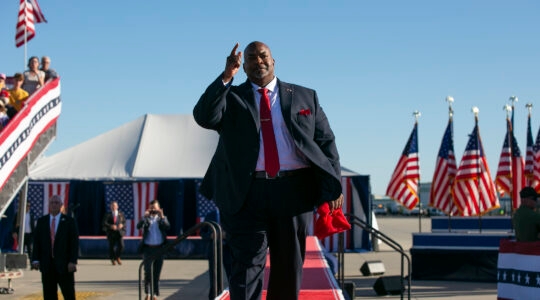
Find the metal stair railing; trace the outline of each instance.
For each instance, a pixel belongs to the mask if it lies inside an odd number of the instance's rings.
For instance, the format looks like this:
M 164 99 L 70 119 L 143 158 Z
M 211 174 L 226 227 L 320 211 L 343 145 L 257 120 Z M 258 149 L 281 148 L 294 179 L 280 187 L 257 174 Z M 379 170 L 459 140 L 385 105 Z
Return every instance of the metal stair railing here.
M 151 263 L 150 280 L 150 294 L 154 295 L 153 276 L 153 264 L 155 260 L 169 252 L 172 249 L 179 243 L 195 233 L 205 227 L 209 227 L 211 231 L 212 245 L 212 254 L 215 258 L 212 266 L 214 273 L 212 280 L 215 287 L 214 292 L 214 298 L 221 294 L 224 288 L 223 285 L 223 272 L 222 263 L 223 259 L 222 240 L 222 230 L 220 225 L 213 221 L 206 221 L 195 225 L 179 236 L 173 241 L 167 244 L 152 256 L 142 261 L 139 267 L 139 300 L 142 300 L 142 280 L 141 276 L 143 268 L 146 262 Z M 141 241 L 141 243 L 145 241 Z
M 407 287 L 408 299 L 411 299 L 411 262 L 409 256 L 405 252 L 400 244 L 380 231 L 376 229 L 355 215 L 349 214 L 344 215 L 349 219 L 349 224 L 358 226 L 365 230 L 373 236 L 380 240 L 393 249 L 401 254 L 401 272 L 400 277 L 401 288 L 400 295 L 403 300 L 404 283 L 403 285 L 404 273 L 404 261 L 407 260 Z M 344 288 L 344 238 L 343 233 L 340 233 L 338 238 L 338 266 L 339 264 L 338 280 L 342 288 Z

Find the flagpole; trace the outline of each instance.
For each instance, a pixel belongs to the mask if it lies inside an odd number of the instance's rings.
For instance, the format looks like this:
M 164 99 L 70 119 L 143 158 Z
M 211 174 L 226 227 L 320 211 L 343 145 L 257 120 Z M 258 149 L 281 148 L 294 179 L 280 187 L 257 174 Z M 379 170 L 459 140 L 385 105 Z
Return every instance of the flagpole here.
M 511 113 L 511 117 L 510 128 L 507 128 L 507 140 L 508 146 L 510 150 L 510 166 L 512 166 L 513 152 L 513 146 L 512 135 L 513 129 L 514 103 L 516 100 L 517 102 L 517 97 L 513 96 L 509 98 L 512 102 L 512 106 L 508 105 L 508 104 L 503 107 L 503 110 L 506 111 L 506 119 L 508 120 L 510 119 L 510 115 Z M 514 194 L 514 188 L 515 190 L 514 184 L 510 184 L 511 188 L 508 192 L 510 197 L 510 204 L 511 212 L 513 212 L 513 208 Z M 511 167 L 512 172 L 511 170 L 510 176 L 514 176 L 514 171 Z M 515 101 L 513 99 L 511 98 L 515 98 Z
M 476 133 L 477 139 L 477 143 L 476 148 L 477 148 L 479 152 L 483 149 L 480 146 L 480 136 L 478 130 L 478 120 L 479 108 L 477 107 L 473 107 L 472 110 L 473 113 L 475 118 L 475 127 L 477 131 Z M 476 174 L 477 176 L 477 192 L 479 191 L 480 179 L 480 173 L 478 169 Z M 479 218 L 479 231 L 481 234 L 482 230 L 482 217 L 480 213 L 478 214 Z M 480 169 L 481 167 L 481 162 L 480 164 L 481 155 L 478 155 L 478 159 L 477 157 L 478 162 L 477 164 Z M 478 213 L 480 210 L 480 197 L 478 197 Z
M 532 103 L 528 103 L 524 106 L 527 108 L 528 112 L 528 124 L 527 139 L 529 139 L 529 132 L 532 139 L 532 133 L 530 130 L 530 123 L 532 112 L 533 105 Z M 534 163 L 533 166 L 532 174 L 530 173 L 527 175 L 526 186 L 532 186 L 532 184 L 534 176 Z M 526 153 L 528 153 L 528 146 L 527 144 Z M 532 141 L 532 146 L 534 147 L 534 141 Z M 533 158 L 534 160 L 534 156 L 533 154 Z M 534 148 L 533 149 L 534 152 Z
M 420 194 L 419 189 L 420 191 L 420 178 L 418 181 L 418 185 L 417 189 L 418 195 L 417 193 L 418 198 L 419 214 L 418 212 L 419 226 L 419 232 L 422 232 L 421 224 L 422 206 Z M 416 109 L 413 113 L 413 115 L 415 119 L 415 124 L 418 124 L 418 120 L 421 115 L 422 114 L 418 111 Z M 418 135 L 418 130 L 417 133 Z
M 451 96 L 447 96 L 445 99 L 445 100 L 448 104 L 448 108 L 449 122 L 452 121 L 453 117 L 453 113 L 454 113 L 452 105 L 454 101 L 454 98 Z M 448 231 L 451 232 L 452 228 L 451 221 L 451 217 L 454 206 L 454 203 L 453 198 L 450 204 L 450 208 L 448 216 Z M 453 124 L 452 122 L 452 126 L 453 128 Z
M 513 95 L 509 97 L 509 101 L 511 102 L 511 112 L 512 110 L 511 123 L 513 129 L 514 127 L 514 114 L 515 102 L 518 102 L 518 97 Z
M 24 33 L 24 55 L 23 70 L 27 69 L 26 68 L 27 50 L 27 26 L 28 24 L 26 19 L 27 17 L 25 13 L 25 23 L 24 28 L 25 26 Z M 25 8 L 26 10 L 26 7 Z

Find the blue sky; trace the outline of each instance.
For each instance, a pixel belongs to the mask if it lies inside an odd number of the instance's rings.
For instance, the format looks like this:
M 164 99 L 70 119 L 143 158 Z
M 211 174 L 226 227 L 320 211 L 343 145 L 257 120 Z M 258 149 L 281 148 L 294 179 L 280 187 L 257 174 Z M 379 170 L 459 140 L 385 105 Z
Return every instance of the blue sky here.
M 518 97 L 515 114 L 515 134 L 521 149 L 525 153 L 527 111 L 524 104 L 533 102 L 532 124 L 534 137 L 539 129 L 540 96 L 538 74 L 540 67 L 540 1 L 413 1 L 103 1 L 38 0 L 49 23 L 36 25 L 36 36 L 28 45 L 28 56 L 50 55 L 53 66 L 61 75 L 63 110 L 58 122 L 57 140 L 48 148 L 47 155 L 59 152 L 146 114 L 191 114 L 194 105 L 205 88 L 224 69 L 225 59 L 237 41 L 242 48 L 253 40 L 263 41 L 270 46 L 276 60 L 275 73 L 280 79 L 316 89 L 336 135 L 342 165 L 359 173 L 370 175 L 373 194 L 384 194 L 391 175 L 414 124 L 413 111 L 419 110 L 419 150 L 422 182 L 431 182 L 437 154 L 448 117 L 448 107 L 444 99 L 449 95 L 454 96 L 454 138 L 456 157 L 459 161 L 474 125 L 472 106 L 478 106 L 480 130 L 491 171 L 495 175 L 506 128 L 504 106 L 512 94 Z M 11 74 L 25 69 L 24 48 L 15 48 L 14 39 L 19 0 L 4 1 L 0 20 L 3 42 L 0 46 L 0 72 Z M 234 82 L 243 82 L 246 76 L 240 72 Z

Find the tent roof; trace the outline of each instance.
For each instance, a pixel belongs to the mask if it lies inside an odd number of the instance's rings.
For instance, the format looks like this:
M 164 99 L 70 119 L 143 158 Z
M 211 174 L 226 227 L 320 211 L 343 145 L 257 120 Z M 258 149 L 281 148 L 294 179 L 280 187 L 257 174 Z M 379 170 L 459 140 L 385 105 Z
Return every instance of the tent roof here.
M 197 125 L 192 115 L 158 115 L 148 114 L 89 140 L 51 156 L 40 158 L 30 171 L 30 179 L 35 180 L 142 180 L 182 178 L 203 178 L 217 144 L 218 136 L 216 132 L 204 129 Z
M 88 180 L 103 181 L 150 180 L 188 178 L 202 178 L 205 173 L 217 145 L 218 137 L 217 132 L 204 129 L 197 125 L 192 115 L 162 115 L 148 114 L 91 139 L 49 157 L 42 157 L 30 168 L 30 180 Z M 342 176 L 354 176 L 359 174 L 342 166 Z

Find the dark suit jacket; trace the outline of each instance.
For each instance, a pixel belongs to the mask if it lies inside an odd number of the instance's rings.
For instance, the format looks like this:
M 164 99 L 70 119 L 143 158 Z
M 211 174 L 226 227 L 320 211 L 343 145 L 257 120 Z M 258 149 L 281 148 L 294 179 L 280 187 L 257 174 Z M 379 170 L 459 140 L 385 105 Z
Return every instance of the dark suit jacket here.
M 144 241 L 147 236 L 149 232 L 150 221 L 149 217 L 143 217 L 136 225 L 137 229 L 143 229 L 143 235 L 138 247 L 139 254 L 140 252 L 141 254 L 144 247 Z M 159 229 L 163 239 L 163 241 L 162 245 L 165 245 L 167 242 L 167 236 L 166 232 L 170 229 L 170 224 L 167 218 L 165 217 L 166 218 L 161 218 L 158 222 Z
M 79 239 L 78 229 L 75 221 L 72 217 L 62 214 L 56 232 L 54 246 L 54 265 L 52 265 L 51 254 L 50 223 L 50 215 L 46 215 L 38 219 L 34 236 L 34 248 L 32 254 L 32 261 L 40 261 L 40 272 L 47 272 L 54 267 L 60 273 L 67 273 L 67 266 L 69 262 L 76 264 L 78 259 Z
M 260 120 L 258 108 L 251 83 L 247 81 L 238 86 L 223 86 L 221 74 L 205 91 L 194 108 L 194 118 L 201 127 L 218 131 L 220 137 L 216 150 L 202 184 L 201 191 L 207 198 L 214 199 L 222 212 L 233 214 L 241 208 L 244 202 L 252 180 L 258 156 L 260 144 Z M 337 199 L 341 192 L 339 157 L 333 134 L 325 114 L 320 106 L 316 92 L 311 89 L 277 80 L 283 117 L 290 134 L 298 148 L 310 162 L 317 175 L 318 182 L 313 185 L 320 188 L 318 199 L 313 199 L 314 205 Z
M 118 211 L 117 223 L 114 223 L 114 218 L 112 212 L 109 212 L 104 216 L 102 224 L 103 225 L 103 229 L 106 233 L 108 235 L 112 232 L 114 231 L 110 229 L 112 224 L 113 225 L 118 225 L 123 224 L 122 229 L 118 230 L 121 236 L 125 236 L 126 230 L 125 226 L 126 220 L 124 214 L 120 211 Z

